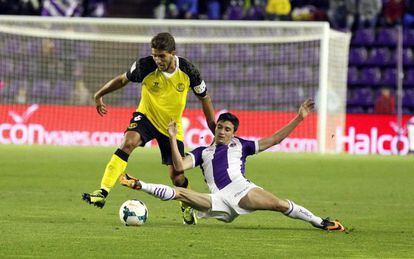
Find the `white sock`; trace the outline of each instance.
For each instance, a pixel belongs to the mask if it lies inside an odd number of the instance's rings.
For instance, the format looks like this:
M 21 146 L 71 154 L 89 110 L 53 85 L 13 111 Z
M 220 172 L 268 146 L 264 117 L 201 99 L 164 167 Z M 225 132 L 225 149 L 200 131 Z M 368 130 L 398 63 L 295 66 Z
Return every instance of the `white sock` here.
M 305 208 L 301 206 L 296 204 L 293 202 L 288 200 L 289 206 L 289 208 L 284 214 L 290 218 L 299 219 L 309 222 L 313 225 L 317 226 L 321 226 L 322 220 L 323 219 L 317 216 L 316 216 L 311 212 Z
M 141 186 L 141 190 L 164 201 L 166 201 L 174 199 L 176 194 L 174 189 L 166 185 L 158 184 L 146 183 L 140 180 Z

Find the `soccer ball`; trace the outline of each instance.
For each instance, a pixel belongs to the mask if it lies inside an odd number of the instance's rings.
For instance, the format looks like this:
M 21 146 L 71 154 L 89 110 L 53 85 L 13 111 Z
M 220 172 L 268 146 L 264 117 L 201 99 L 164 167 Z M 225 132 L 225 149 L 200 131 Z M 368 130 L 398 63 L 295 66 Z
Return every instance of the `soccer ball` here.
M 148 217 L 148 211 L 146 206 L 142 201 L 138 200 L 126 200 L 121 206 L 119 210 L 119 216 L 121 221 L 127 226 L 139 226 L 143 225 L 146 221 Z

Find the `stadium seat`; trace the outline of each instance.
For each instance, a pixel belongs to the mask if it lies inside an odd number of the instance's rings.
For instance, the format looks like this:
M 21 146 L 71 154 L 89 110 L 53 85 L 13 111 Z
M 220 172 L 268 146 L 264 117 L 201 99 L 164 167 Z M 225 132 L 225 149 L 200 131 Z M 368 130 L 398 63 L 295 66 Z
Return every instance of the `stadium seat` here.
M 403 43 L 405 47 L 407 47 L 414 46 L 414 29 L 405 29 L 403 35 Z
M 260 101 L 258 98 L 259 94 L 258 93 L 260 90 L 255 86 L 243 86 L 239 89 L 236 100 L 241 102 L 253 104 L 251 103 L 259 103 Z
M 363 64 L 367 61 L 368 57 L 368 51 L 363 47 L 359 47 L 355 48 L 355 47 L 350 49 L 349 58 L 349 65 L 359 65 Z
M 273 67 L 269 74 L 269 79 L 270 81 L 274 81 L 278 83 L 283 84 L 290 83 L 292 78 L 290 75 L 290 73 L 289 66 L 285 65 L 280 65 L 282 66 L 277 66 Z
M 384 47 L 382 48 L 373 48 L 370 52 L 368 57 L 366 61 L 366 64 L 371 65 L 378 65 L 380 66 L 387 65 L 395 63 L 395 55 L 392 55 L 391 51 L 388 48 Z
M 373 29 L 359 29 L 354 32 L 353 37 L 351 41 L 352 45 L 357 45 L 362 46 L 371 45 L 374 43 L 375 39 L 375 33 Z
M 412 108 L 414 107 L 414 89 L 408 89 L 404 91 L 403 96 L 403 105 L 407 107 Z
M 234 46 L 234 49 L 232 49 L 233 54 L 238 56 L 241 60 L 250 61 L 253 59 L 253 52 L 252 47 L 244 44 L 238 44 Z
M 365 111 L 363 107 L 359 106 L 348 106 L 347 109 L 347 113 L 365 113 Z
M 363 88 L 361 88 L 354 90 L 354 97 L 353 95 L 354 100 L 354 104 L 362 106 L 368 106 L 373 104 L 374 97 L 371 89 L 367 87 Z
M 210 54 L 212 58 L 217 61 L 228 61 L 230 56 L 230 49 L 228 45 L 219 45 L 216 44 L 212 45 L 209 51 L 209 56 Z
M 218 63 L 205 63 L 201 66 L 200 67 L 201 75 L 202 77 L 206 82 L 217 81 L 221 79 L 220 64 Z
M 292 82 L 304 84 L 302 83 L 317 83 L 315 79 L 316 79 L 319 77 L 317 76 L 319 71 L 313 71 L 312 67 L 309 67 L 301 66 L 299 67 L 295 67 L 291 70 Z M 317 74 L 316 75 L 316 76 L 313 75 Z
M 397 77 L 396 70 L 392 68 L 388 69 L 385 69 L 382 74 L 381 83 L 387 85 L 391 86 L 395 86 L 396 85 L 396 81 Z
M 207 52 L 206 48 L 205 50 L 205 45 L 199 44 L 188 44 L 190 45 L 185 45 L 186 52 L 184 57 L 189 59 L 190 60 L 198 60 L 203 59 Z
M 226 63 L 224 66 L 222 74 L 226 76 L 222 79 L 224 80 L 231 81 L 238 81 L 243 80 L 243 78 L 244 74 L 240 71 L 240 67 L 236 65 L 233 63 Z
M 375 43 L 378 45 L 385 46 L 396 46 L 398 37 L 397 30 L 393 28 L 382 28 L 381 30 L 380 28 L 377 34 L 376 41 Z
M 270 105 L 274 103 L 280 98 L 281 94 L 281 90 L 277 85 L 273 85 L 271 86 L 265 86 L 258 88 L 258 95 L 257 97 L 259 101 L 265 104 Z
M 348 67 L 348 74 L 347 78 L 349 86 L 350 85 L 354 85 L 359 83 L 359 70 L 355 67 Z
M 84 41 L 77 41 L 75 45 L 75 54 L 78 60 L 85 60 L 85 59 L 90 57 L 92 53 L 92 47 L 90 42 Z
M 405 87 L 414 87 L 414 69 L 407 69 L 404 73 L 404 78 L 403 82 Z
M 33 102 L 42 102 L 40 101 L 48 102 L 52 101 L 49 97 L 51 89 L 51 82 L 48 80 L 38 80 L 33 82 L 32 86 L 29 88 L 28 92 L 29 100 Z
M 370 68 L 363 69 L 361 72 L 361 74 L 359 82 L 362 84 L 370 86 L 374 86 L 380 83 L 381 77 L 381 73 L 379 68 L 377 67 L 368 67 Z
M 132 106 L 137 105 L 138 102 L 140 98 L 141 92 L 139 88 L 134 84 L 135 85 L 128 85 L 125 87 L 124 88 L 122 95 L 121 101 L 122 105 L 128 106 Z
M 14 72 L 15 74 L 15 68 L 14 64 L 13 59 L 7 58 L 1 58 L 0 61 L 0 65 L 2 69 L 2 77 L 7 76 L 13 75 Z M 3 77 L 2 79 L 4 79 Z
M 25 80 L 13 80 L 15 81 L 7 82 L 1 82 L 0 93 L 0 97 L 2 97 L 4 99 L 8 99 L 13 98 L 18 95 L 18 92 L 20 88 L 25 88 L 27 89 L 28 82 Z
M 256 59 L 257 60 L 263 62 L 265 61 L 273 58 L 274 54 L 273 50 L 273 46 L 269 45 L 263 45 L 259 44 L 259 45 L 254 47 L 254 56 Z
M 406 65 L 414 65 L 414 56 L 413 52 L 411 48 L 404 48 L 403 51 L 403 64 Z
M 245 68 L 244 75 L 245 80 L 252 80 L 258 82 L 262 82 L 266 81 L 268 77 L 267 72 L 268 72 L 266 68 L 266 67 L 255 64 L 251 64 Z
M 72 94 L 74 90 L 74 82 L 70 81 L 58 81 L 52 89 L 51 92 L 51 96 L 54 102 L 57 103 L 62 104 L 66 103 L 71 100 Z

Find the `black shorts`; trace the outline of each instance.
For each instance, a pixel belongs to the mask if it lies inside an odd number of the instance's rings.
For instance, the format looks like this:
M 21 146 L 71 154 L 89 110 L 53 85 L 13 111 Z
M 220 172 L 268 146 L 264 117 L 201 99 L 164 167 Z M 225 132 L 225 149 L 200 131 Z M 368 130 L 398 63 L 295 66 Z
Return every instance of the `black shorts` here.
M 171 149 L 169 141 L 169 137 L 166 136 L 158 131 L 143 113 L 136 112 L 135 111 L 128 127 L 126 131 L 134 131 L 139 133 L 141 137 L 142 142 L 141 146 L 143 146 L 148 142 L 154 139 L 156 139 L 158 143 L 161 154 L 162 159 L 162 163 L 168 165 L 172 165 L 172 156 Z M 184 145 L 182 141 L 177 140 L 178 149 L 182 157 L 184 155 Z

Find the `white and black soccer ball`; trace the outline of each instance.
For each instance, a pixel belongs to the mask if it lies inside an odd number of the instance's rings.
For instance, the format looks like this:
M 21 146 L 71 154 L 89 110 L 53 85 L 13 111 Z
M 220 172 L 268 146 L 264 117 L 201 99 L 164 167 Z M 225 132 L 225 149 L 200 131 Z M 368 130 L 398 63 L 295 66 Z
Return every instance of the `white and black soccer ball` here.
M 121 221 L 127 226 L 140 226 L 144 224 L 148 218 L 148 210 L 146 206 L 142 201 L 138 200 L 126 200 L 121 206 L 119 210 L 119 216 Z

